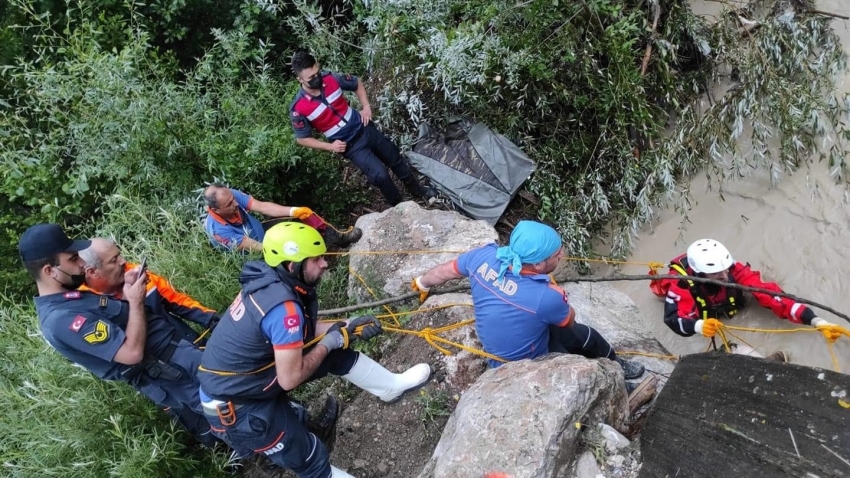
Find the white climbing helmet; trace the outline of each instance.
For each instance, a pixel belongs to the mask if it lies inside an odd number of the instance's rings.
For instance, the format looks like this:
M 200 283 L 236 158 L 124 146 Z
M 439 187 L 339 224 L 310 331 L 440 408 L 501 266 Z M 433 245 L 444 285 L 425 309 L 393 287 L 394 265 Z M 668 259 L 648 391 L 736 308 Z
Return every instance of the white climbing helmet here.
M 708 274 L 720 272 L 726 270 L 734 264 L 734 260 L 726 247 L 718 241 L 711 239 L 700 239 L 691 244 L 687 250 L 687 259 L 690 266 L 695 272 Z

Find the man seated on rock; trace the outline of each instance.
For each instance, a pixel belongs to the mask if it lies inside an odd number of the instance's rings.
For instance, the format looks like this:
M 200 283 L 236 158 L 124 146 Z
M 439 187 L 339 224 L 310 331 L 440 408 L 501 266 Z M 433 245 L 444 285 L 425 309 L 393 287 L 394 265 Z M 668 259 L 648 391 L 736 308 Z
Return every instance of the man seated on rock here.
M 687 337 L 699 334 L 708 337 L 714 337 L 721 322 L 716 319 L 728 319 L 733 317 L 746 305 L 744 292 L 739 289 L 675 278 L 680 275 L 696 276 L 779 292 L 783 290 L 775 283 L 763 282 L 758 271 L 753 270 L 750 265 L 735 261 L 726 247 L 718 241 L 711 239 L 700 239 L 689 246 L 686 252 L 671 260 L 669 273 L 671 277 L 662 279 L 659 292 L 665 295 L 664 323 L 676 334 Z M 818 316 L 808 307 L 789 298 L 759 293 L 752 293 L 758 303 L 771 311 L 779 318 L 829 331 L 836 326 Z M 788 354 L 780 350 L 767 358 L 774 360 L 788 362 Z
M 422 386 L 430 379 L 431 369 L 428 364 L 419 364 L 400 374 L 392 373 L 367 356 L 350 348 L 355 340 L 368 340 L 382 333 L 381 323 L 372 315 L 331 323 L 318 321 L 318 302 L 315 288 L 328 266 L 323 256 L 327 252 L 324 240 L 316 229 L 300 223 L 286 222 L 270 227 L 263 240 L 263 260 L 245 263 L 240 279 L 242 289 L 223 317 L 207 344 L 200 369 L 200 394 L 205 414 L 215 433 L 234 447 L 251 449 L 302 478 L 350 477 L 347 473 L 330 465 L 328 449 L 304 424 L 291 406 L 288 393 L 300 385 L 330 374 L 339 376 L 386 402 L 396 402 L 406 393 Z M 318 343 L 305 348 L 314 338 L 324 334 Z
M 281 206 L 275 203 L 259 201 L 241 191 L 227 187 L 219 183 L 213 183 L 204 191 L 204 200 L 208 213 L 205 219 L 204 227 L 213 246 L 220 249 L 262 252 L 262 242 L 266 229 L 281 221 L 281 219 L 262 222 L 248 212 L 256 212 L 274 218 L 294 218 L 320 231 L 326 242 L 334 246 L 344 248 L 358 241 L 362 235 L 362 231 L 357 227 L 346 233 L 340 233 L 326 223 L 308 207 Z
M 551 276 L 563 254 L 561 238 L 552 227 L 533 221 L 521 221 L 512 232 L 508 246 L 500 247 L 494 243 L 463 253 L 456 259 L 439 265 L 413 280 L 412 288 L 420 293 L 420 297 L 423 301 L 431 288 L 451 280 L 465 277 L 469 278 L 475 314 L 476 331 L 485 351 L 508 361 L 513 361 L 536 357 L 552 352 L 580 354 L 588 358 L 607 358 L 620 363 L 626 379 L 639 378 L 645 370 L 641 364 L 619 358 L 609 343 L 594 328 L 575 322 L 576 313 L 569 303 L 566 291 L 557 285 Z M 498 367 L 501 363 L 494 360 L 488 360 L 491 367 Z

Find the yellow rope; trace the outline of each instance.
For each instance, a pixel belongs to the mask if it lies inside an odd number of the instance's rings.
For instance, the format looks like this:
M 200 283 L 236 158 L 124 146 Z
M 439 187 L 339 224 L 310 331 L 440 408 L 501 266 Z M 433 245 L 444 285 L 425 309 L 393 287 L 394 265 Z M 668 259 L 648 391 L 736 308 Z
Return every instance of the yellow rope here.
M 731 348 L 726 337 L 727 333 L 755 350 L 755 348 L 737 335 L 731 332 L 731 330 L 760 333 L 771 333 L 775 334 L 792 333 L 806 333 L 817 332 L 821 333 L 824 337 L 829 354 L 835 371 L 840 373 L 841 369 L 840 365 L 834 350 L 833 345 L 842 334 L 850 339 L 850 331 L 840 326 L 834 326 L 828 329 L 819 329 L 810 327 L 787 329 L 766 329 L 751 327 L 732 326 L 721 323 L 718 329 L 718 335 L 724 343 L 724 346 L 727 352 L 731 352 Z
M 850 338 L 850 332 L 840 327 L 829 330 L 823 330 L 812 328 L 778 329 L 767 329 L 733 326 L 721 324 L 717 332 L 726 351 L 731 353 L 732 349 L 726 333 L 756 350 L 741 337 L 731 332 L 732 330 L 761 333 L 780 333 L 821 332 L 824 336 L 835 370 L 841 371 L 832 345 L 842 334 Z M 418 336 L 424 339 L 431 345 L 446 355 L 452 354 L 437 343 L 450 345 L 480 356 L 503 362 L 505 360 L 481 350 L 452 342 L 437 335 L 441 332 L 474 323 L 474 320 L 469 320 L 434 329 L 428 328 L 418 331 L 389 326 L 383 328 L 388 331 Z M 398 250 L 396 251 L 352 251 L 328 252 L 327 255 L 387 255 L 410 254 L 460 254 L 466 251 L 452 250 Z M 610 264 L 633 265 L 647 265 L 654 274 L 669 264 L 658 262 L 624 261 L 609 259 L 596 259 L 577 257 L 562 257 L 561 260 Z M 427 309 L 396 313 L 387 305 L 382 306 L 389 313 L 375 316 L 379 319 L 391 318 L 396 326 L 400 326 L 399 316 L 407 315 L 445 308 L 460 306 L 473 306 L 470 304 L 449 304 Z M 670 355 L 650 354 L 632 351 L 616 352 L 622 355 L 635 355 L 667 359 L 678 359 L 677 356 Z M 379 298 L 362 277 L 349 266 L 349 271 L 375 299 Z M 321 339 L 323 335 L 315 338 L 303 347 L 309 347 Z M 338 232 L 342 232 L 326 221 L 327 225 Z M 333 322 L 335 319 L 326 319 L 321 322 Z M 206 330 L 198 340 L 208 332 Z M 352 230 L 351 226 L 345 232 Z M 706 351 L 710 349 L 710 343 Z
M 661 354 L 647 353 L 636 351 L 616 351 L 616 355 L 633 356 L 640 356 L 652 358 L 656 358 L 672 360 L 678 360 L 680 357 L 673 355 L 667 355 Z
M 353 276 L 357 278 L 370 294 L 376 299 L 378 299 L 377 295 L 373 291 L 362 277 L 353 270 L 353 268 L 349 267 L 349 271 Z M 382 305 L 388 312 L 390 316 L 398 327 L 400 323 L 395 315 L 388 305 Z
M 827 348 L 831 358 L 835 371 L 841 373 L 841 369 L 831 342 L 827 339 L 826 342 Z

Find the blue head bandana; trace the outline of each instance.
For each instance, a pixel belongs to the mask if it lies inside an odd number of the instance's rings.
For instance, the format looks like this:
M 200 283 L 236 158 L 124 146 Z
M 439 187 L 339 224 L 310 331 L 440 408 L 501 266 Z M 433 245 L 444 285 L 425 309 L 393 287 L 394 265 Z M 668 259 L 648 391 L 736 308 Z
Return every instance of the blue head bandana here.
M 562 240 L 558 233 L 552 228 L 542 223 L 527 220 L 520 221 L 511 234 L 508 246 L 497 248 L 497 258 L 501 261 L 501 265 L 498 278 L 502 279 L 510 265 L 513 275 L 519 276 L 523 264 L 535 264 L 541 262 L 555 254 L 561 246 Z

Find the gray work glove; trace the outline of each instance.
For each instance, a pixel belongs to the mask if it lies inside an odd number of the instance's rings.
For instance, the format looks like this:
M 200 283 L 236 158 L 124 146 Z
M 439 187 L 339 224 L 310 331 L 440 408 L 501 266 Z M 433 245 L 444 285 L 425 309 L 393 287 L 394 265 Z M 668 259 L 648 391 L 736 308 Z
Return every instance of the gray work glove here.
M 382 324 L 374 315 L 367 315 L 365 316 L 357 317 L 349 320 L 346 328 L 350 336 L 356 336 L 361 340 L 367 341 L 383 333 Z M 356 328 L 363 327 L 359 332 L 356 332 Z
M 329 352 L 338 349 L 345 349 L 349 347 L 352 341 L 348 331 L 345 327 L 345 322 L 341 321 L 336 323 L 331 327 L 329 328 L 322 339 L 320 340 L 319 345 L 325 346 Z

